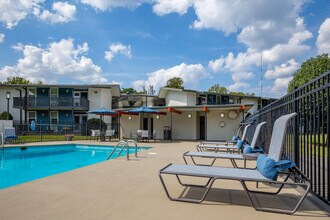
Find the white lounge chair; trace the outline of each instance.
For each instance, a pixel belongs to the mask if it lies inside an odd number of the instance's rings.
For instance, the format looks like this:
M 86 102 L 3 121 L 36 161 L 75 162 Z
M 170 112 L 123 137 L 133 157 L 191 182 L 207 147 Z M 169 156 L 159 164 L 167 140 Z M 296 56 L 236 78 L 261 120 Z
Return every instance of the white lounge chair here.
M 104 133 L 104 138 L 105 140 L 108 136 L 110 142 L 111 138 L 115 135 L 115 130 L 113 130 L 109 129 L 111 130 L 106 130 L 105 135 Z
M 252 205 L 256 210 L 289 214 L 296 212 L 309 192 L 311 185 L 307 177 L 302 174 L 296 166 L 292 162 L 284 161 L 280 162 L 288 123 L 290 119 L 294 117 L 296 113 L 286 115 L 282 116 L 275 121 L 268 155 L 268 158 L 260 155 L 258 159 L 258 169 L 256 170 L 229 168 L 222 167 L 202 166 L 190 165 L 170 164 L 159 171 L 159 176 L 167 196 L 170 200 L 197 203 L 203 202 L 216 180 L 234 180 L 240 182 L 248 197 Z M 262 194 L 275 195 L 281 192 L 281 191 L 285 185 L 297 187 L 300 186 L 303 188 L 304 192 L 298 202 L 293 209 L 285 210 L 283 208 L 257 207 L 255 202 L 251 196 L 251 194 Z M 196 199 L 185 197 L 183 193 L 178 197 L 171 196 L 165 183 L 164 176 L 167 175 L 175 175 L 179 183 L 187 190 L 187 187 L 196 187 L 206 189 L 200 199 Z M 245 182 L 250 182 L 271 183 L 270 187 L 278 187 L 276 192 L 256 190 L 249 189 Z M 271 167 L 263 166 L 269 162 L 274 161 L 273 166 L 271 171 L 283 170 L 287 167 L 289 172 L 284 173 L 280 171 L 280 174 L 284 176 L 284 179 L 276 179 L 277 175 L 271 180 L 264 168 L 270 168 Z M 188 176 L 209 179 L 205 185 L 201 185 L 185 183 L 182 181 L 181 176 Z M 294 176 L 295 182 L 288 182 L 289 176 Z
M 196 163 L 195 159 L 193 159 L 197 157 L 202 158 L 207 158 L 212 159 L 210 166 L 212 166 L 217 159 L 229 159 L 235 168 L 239 168 L 237 165 L 236 160 L 244 160 L 244 168 L 246 168 L 246 161 L 249 160 L 256 160 L 258 156 L 258 154 L 263 152 L 263 149 L 258 148 L 257 150 L 256 147 L 256 143 L 258 139 L 261 129 L 266 123 L 267 122 L 262 122 L 257 125 L 254 134 L 251 144 L 251 153 L 243 154 L 231 154 L 225 153 L 205 152 L 194 152 L 190 151 L 186 152 L 183 154 L 183 158 L 186 164 L 188 164 L 186 157 L 190 157 L 192 162 L 196 165 L 206 165 L 204 164 Z
M 100 130 L 91 130 L 91 133 L 90 140 L 92 139 L 95 140 L 93 141 L 98 140 L 98 138 L 99 138 L 101 133 Z
M 212 145 L 198 144 L 196 147 L 197 151 L 200 151 L 213 150 L 216 152 L 220 151 L 233 152 L 242 152 L 244 141 L 246 138 L 246 134 L 248 129 L 251 125 L 252 124 L 247 124 L 244 129 L 242 137 L 242 139 L 237 141 L 238 142 L 234 145 L 222 144 Z
M 152 131 L 154 132 L 149 135 L 149 140 L 152 139 L 155 141 L 157 137 L 157 131 L 155 130 Z
M 232 138 L 232 140 L 228 141 L 203 141 L 199 144 L 204 145 L 220 145 L 218 144 L 223 145 L 236 144 L 238 139 L 240 139 L 239 136 L 241 131 L 244 126 L 242 123 L 238 128 L 236 135 L 235 134 Z
M 5 127 L 4 130 L 4 142 L 7 143 L 14 143 L 20 141 L 18 142 L 22 142 L 18 137 L 16 134 L 15 129 L 14 127 Z

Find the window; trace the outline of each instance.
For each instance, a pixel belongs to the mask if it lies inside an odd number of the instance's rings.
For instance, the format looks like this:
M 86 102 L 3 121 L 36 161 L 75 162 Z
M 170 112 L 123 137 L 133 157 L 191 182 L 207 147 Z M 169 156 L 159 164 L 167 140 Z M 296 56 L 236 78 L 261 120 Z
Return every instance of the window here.
M 50 130 L 52 130 L 56 132 L 58 131 L 58 125 L 57 127 L 58 119 L 58 111 L 51 111 L 50 114 Z
M 262 108 L 261 101 L 262 100 L 258 100 L 258 110 Z
M 76 107 L 80 107 L 81 105 L 81 93 L 79 92 L 74 92 L 74 106 Z
M 35 123 L 37 119 L 36 115 L 36 111 L 29 111 L 28 114 L 28 120 L 30 125 L 31 123 L 31 121 L 35 121 Z
M 58 111 L 51 111 L 50 114 L 50 120 L 51 124 L 57 124 L 58 122 Z
M 53 87 L 51 88 L 50 89 L 50 100 L 51 106 L 56 106 L 57 104 L 58 92 L 58 88 Z
M 218 96 L 217 94 L 216 99 L 216 104 L 221 104 L 221 96 Z
M 28 88 L 28 105 L 31 106 L 36 106 L 36 103 L 37 91 L 35 87 L 31 88 Z

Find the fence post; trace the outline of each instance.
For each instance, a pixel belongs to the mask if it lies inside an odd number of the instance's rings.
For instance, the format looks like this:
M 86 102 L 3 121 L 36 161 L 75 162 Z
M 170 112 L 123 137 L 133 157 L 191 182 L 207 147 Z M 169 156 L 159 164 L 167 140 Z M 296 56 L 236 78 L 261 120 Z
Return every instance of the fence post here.
M 297 114 L 297 115 L 294 119 L 294 129 L 293 133 L 294 137 L 294 160 L 298 168 L 299 166 L 299 122 L 300 113 L 298 110 L 299 108 L 298 103 L 299 103 L 297 98 L 298 96 L 298 90 L 296 86 L 294 89 L 293 97 L 294 99 L 294 109 L 293 109 Z

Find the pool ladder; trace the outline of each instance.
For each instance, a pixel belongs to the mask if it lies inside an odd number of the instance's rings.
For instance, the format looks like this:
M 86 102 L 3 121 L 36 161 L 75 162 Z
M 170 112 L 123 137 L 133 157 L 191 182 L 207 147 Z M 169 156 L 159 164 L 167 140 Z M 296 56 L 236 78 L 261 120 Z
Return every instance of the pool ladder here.
M 125 141 L 119 141 L 116 145 L 112 151 L 109 155 L 107 159 L 108 160 L 113 156 L 117 148 L 120 148 L 120 150 L 118 154 L 117 154 L 115 158 L 119 156 L 125 148 L 127 149 L 127 153 L 126 156 L 128 161 L 129 159 L 129 155 L 130 143 L 133 143 L 135 146 L 135 157 L 139 157 L 137 155 L 137 150 L 138 152 L 137 147 L 138 147 L 136 142 L 133 140 L 129 140 Z
M 1 145 L 3 149 L 4 147 L 4 142 L 5 144 L 4 138 L 4 134 L 5 133 L 1 132 Z

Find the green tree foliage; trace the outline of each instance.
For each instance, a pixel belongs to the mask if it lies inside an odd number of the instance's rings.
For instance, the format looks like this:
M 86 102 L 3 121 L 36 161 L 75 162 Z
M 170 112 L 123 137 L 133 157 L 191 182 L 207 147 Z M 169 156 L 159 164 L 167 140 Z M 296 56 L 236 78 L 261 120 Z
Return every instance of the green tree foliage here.
M 209 88 L 208 91 L 209 92 L 214 92 L 222 94 L 228 94 L 228 89 L 225 87 L 219 85 L 219 84 L 215 84 Z
M 137 91 L 133 88 L 122 88 L 122 93 L 127 94 L 137 94 Z
M 177 77 L 172 77 L 174 78 L 170 78 L 167 82 L 166 87 L 172 88 L 183 89 L 184 89 L 183 84 L 184 83 L 182 79 L 183 78 Z
M 1 113 L 0 116 L 0 120 L 7 120 L 7 111 L 5 111 Z M 9 113 L 9 120 L 13 120 L 13 116 Z
M 22 77 L 8 77 L 6 82 L 2 83 L 5 84 L 35 84 L 33 83 L 29 80 Z M 35 83 L 41 85 L 42 83 L 42 81 L 38 81 L 38 83 Z
M 292 92 L 296 86 L 297 87 L 298 87 L 303 85 L 314 78 L 320 75 L 329 70 L 330 70 L 330 59 L 327 54 L 324 54 L 320 55 L 315 58 L 311 58 L 303 63 L 302 62 L 301 68 L 296 71 L 293 75 L 293 79 L 289 82 L 288 88 L 288 92 Z
M 106 125 L 101 119 L 97 118 L 90 118 L 92 119 L 88 119 L 87 122 L 87 128 L 90 133 L 90 130 L 100 130 L 101 126 L 102 128 L 102 130 L 106 130 Z
M 231 95 L 238 95 L 242 96 L 246 95 L 242 92 L 234 92 L 232 91 L 228 93 Z

